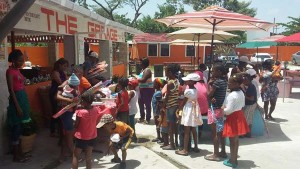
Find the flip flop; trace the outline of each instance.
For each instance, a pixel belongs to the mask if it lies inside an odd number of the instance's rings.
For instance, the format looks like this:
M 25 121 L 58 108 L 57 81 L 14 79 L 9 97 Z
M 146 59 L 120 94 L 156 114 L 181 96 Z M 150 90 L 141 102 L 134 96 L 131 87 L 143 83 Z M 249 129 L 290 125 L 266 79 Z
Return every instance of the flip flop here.
M 204 157 L 206 160 L 213 161 L 221 161 L 221 159 L 220 158 L 215 156 L 214 154 L 209 154 L 211 155 L 207 155 Z
M 223 164 L 226 166 L 233 168 L 237 168 L 238 165 L 236 164 L 232 164 L 229 159 L 225 159 L 227 160 L 224 160 Z
M 183 153 L 180 151 L 175 151 L 175 152 L 177 155 L 188 156 L 188 153 Z
M 164 150 L 175 150 L 175 147 L 172 147 L 169 145 L 161 148 Z

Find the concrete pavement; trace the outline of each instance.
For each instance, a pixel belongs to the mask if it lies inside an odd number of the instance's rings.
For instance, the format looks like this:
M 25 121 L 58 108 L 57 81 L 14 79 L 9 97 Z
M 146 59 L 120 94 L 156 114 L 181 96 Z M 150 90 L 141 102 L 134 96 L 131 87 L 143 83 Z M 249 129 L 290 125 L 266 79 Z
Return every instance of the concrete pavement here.
M 276 109 L 273 115 L 277 120 L 274 122 L 267 122 L 270 136 L 265 135 L 260 137 L 240 139 L 239 158 L 239 168 L 246 169 L 256 168 L 271 169 L 281 169 L 285 168 L 290 169 L 298 168 L 298 162 L 300 155 L 300 115 L 299 111 L 300 95 L 300 89 L 293 89 L 294 94 L 291 94 L 291 98 L 285 99 L 284 104 L 281 98 L 278 99 Z M 136 128 L 140 143 L 132 145 L 128 152 L 127 169 L 142 169 L 146 168 L 157 169 L 168 169 L 179 168 L 184 169 L 189 168 L 193 169 L 200 168 L 213 168 L 224 169 L 228 168 L 220 162 L 213 162 L 205 160 L 204 156 L 212 152 L 213 148 L 210 139 L 210 133 L 206 132 L 199 143 L 200 153 L 192 153 L 188 156 L 177 156 L 174 151 L 165 151 L 160 149 L 158 144 L 149 141 L 155 137 L 155 126 L 142 124 L 137 123 Z M 33 157 L 31 162 L 22 164 L 12 163 L 10 155 L 5 155 L 0 161 L 0 169 L 17 169 L 21 168 L 28 169 L 35 169 L 44 168 L 49 169 L 53 168 L 62 169 L 67 169 L 71 168 L 71 161 L 70 157 L 64 164 L 57 165 L 56 160 L 59 155 L 59 148 L 57 145 L 57 138 L 50 138 L 48 135 L 48 130 L 42 130 L 38 135 L 36 142 L 34 146 Z M 119 168 L 118 164 L 111 164 L 110 160 L 112 156 L 103 156 L 103 154 L 95 153 L 93 155 L 94 159 L 93 168 Z M 84 162 L 80 164 L 80 168 L 84 168 Z M 229 146 L 226 147 L 229 156 Z

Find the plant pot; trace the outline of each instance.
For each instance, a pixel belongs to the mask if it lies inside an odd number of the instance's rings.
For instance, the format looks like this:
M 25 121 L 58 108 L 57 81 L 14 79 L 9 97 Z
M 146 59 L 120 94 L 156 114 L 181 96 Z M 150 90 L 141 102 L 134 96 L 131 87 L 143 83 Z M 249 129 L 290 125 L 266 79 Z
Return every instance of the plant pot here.
M 32 151 L 32 147 L 36 137 L 36 134 L 33 134 L 29 136 L 21 136 L 21 145 L 22 151 L 23 153 L 27 153 L 31 151 Z

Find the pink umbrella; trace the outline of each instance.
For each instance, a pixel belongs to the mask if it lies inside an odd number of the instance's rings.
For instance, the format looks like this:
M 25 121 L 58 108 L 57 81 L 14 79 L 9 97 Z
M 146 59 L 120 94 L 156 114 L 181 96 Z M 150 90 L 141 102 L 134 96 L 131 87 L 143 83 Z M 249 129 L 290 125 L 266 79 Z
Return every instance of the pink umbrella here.
M 212 28 L 212 37 L 211 46 L 213 46 L 214 37 L 214 31 L 216 30 L 229 31 L 238 30 L 261 29 L 266 31 L 270 28 L 274 26 L 274 24 L 255 18 L 241 14 L 233 12 L 221 7 L 217 6 L 212 6 L 200 11 L 193 12 L 166 17 L 167 18 L 157 19 L 156 21 L 163 23 L 171 27 L 193 27 Z M 211 56 L 213 53 L 213 47 L 211 49 Z M 209 62 L 211 63 L 212 58 Z

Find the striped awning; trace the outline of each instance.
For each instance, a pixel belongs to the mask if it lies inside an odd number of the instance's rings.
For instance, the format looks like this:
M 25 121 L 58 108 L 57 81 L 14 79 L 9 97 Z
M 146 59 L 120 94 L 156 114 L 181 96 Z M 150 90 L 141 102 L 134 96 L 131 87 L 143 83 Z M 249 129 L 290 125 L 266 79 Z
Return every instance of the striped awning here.
M 160 19 L 155 20 L 162 23 L 163 23 L 171 27 L 191 27 L 212 28 L 215 24 L 215 30 L 229 31 L 238 30 L 243 30 L 260 29 L 267 30 L 275 25 L 271 23 L 255 18 L 245 15 L 233 12 L 221 7 L 217 6 L 212 6 L 200 11 L 199 11 L 182 14 L 175 15 Z

